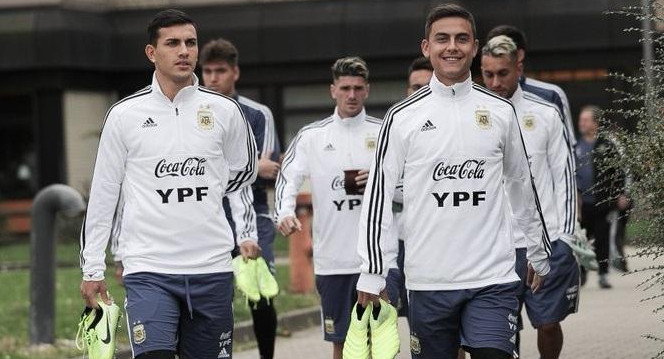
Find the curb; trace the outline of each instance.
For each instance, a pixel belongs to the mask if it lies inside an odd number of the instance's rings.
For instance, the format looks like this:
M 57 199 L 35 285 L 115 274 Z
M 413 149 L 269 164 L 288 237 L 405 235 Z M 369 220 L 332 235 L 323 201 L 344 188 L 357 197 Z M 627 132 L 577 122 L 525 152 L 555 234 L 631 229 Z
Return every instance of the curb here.
M 279 315 L 278 313 L 278 322 L 277 337 L 281 333 L 285 336 L 290 336 L 290 333 L 310 328 L 313 326 L 320 325 L 321 321 L 321 316 L 320 307 L 311 307 L 292 311 Z M 255 341 L 253 329 L 253 320 L 247 320 L 235 324 L 233 336 L 234 346 L 245 343 Z M 130 347 L 117 348 L 116 355 L 116 359 L 132 359 Z M 84 357 L 79 357 L 76 359 L 84 359 Z

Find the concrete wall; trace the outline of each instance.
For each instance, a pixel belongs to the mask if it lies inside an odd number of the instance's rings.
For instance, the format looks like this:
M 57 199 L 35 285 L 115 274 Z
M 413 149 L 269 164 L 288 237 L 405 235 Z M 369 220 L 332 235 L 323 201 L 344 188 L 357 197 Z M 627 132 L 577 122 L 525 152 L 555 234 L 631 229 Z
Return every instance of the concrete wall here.
M 102 92 L 67 91 L 63 94 L 64 134 L 67 184 L 84 193 L 88 194 L 97 149 L 99 142 L 99 136 L 104 117 L 108 109 L 115 100 L 115 95 Z

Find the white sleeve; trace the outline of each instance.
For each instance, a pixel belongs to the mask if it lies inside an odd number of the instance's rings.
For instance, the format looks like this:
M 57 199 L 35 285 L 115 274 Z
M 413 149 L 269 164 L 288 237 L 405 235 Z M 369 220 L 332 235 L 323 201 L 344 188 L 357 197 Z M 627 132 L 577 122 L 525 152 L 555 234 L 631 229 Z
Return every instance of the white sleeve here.
M 293 140 L 286 152 L 275 186 L 275 215 L 277 223 L 287 216 L 295 216 L 296 198 L 298 192 L 305 178 L 309 175 L 306 149 L 307 135 L 301 130 Z
M 120 242 L 120 235 L 122 231 L 122 221 L 124 209 L 124 197 L 121 192 L 117 206 L 114 219 L 113 220 L 113 226 L 111 232 L 111 241 L 110 252 L 113 257 L 114 262 L 121 262 L 123 257 L 122 245 Z
M 504 158 L 503 158 L 505 189 L 510 202 L 515 220 L 525 234 L 527 245 L 527 258 L 538 275 L 545 276 L 550 270 L 548 259 L 551 251 L 550 242 L 544 223 L 540 204 L 535 185 L 530 169 L 529 161 L 516 115 L 513 111 L 509 125 L 509 130 L 506 137 Z
M 563 112 L 562 117 L 563 115 L 562 121 L 563 119 L 565 129 L 569 144 L 572 149 L 576 146 L 576 138 L 574 130 L 574 126 L 572 116 L 568 99 L 565 92 L 560 87 L 558 92 L 561 99 L 563 106 Z
M 251 240 L 258 241 L 256 215 L 253 205 L 253 193 L 250 186 L 246 186 L 240 190 L 232 193 L 227 196 L 228 197 L 232 218 L 235 225 L 236 235 L 236 240 L 237 244 L 240 244 L 247 240 Z
M 270 109 L 265 106 L 262 106 L 261 111 L 264 115 L 265 119 L 265 123 L 264 142 L 262 148 L 264 152 L 273 151 L 273 153 L 280 153 L 279 143 L 276 131 L 276 128 L 273 115 Z
M 121 186 L 125 173 L 125 164 L 127 156 L 127 150 L 121 135 L 120 118 L 112 109 L 107 115 L 103 126 L 94 169 L 87 209 L 82 228 L 80 242 L 81 249 L 80 254 L 80 264 L 84 280 L 104 280 L 105 262 L 105 252 L 113 226 L 113 221 L 120 196 Z
M 557 215 L 559 222 L 561 235 L 568 237 L 568 239 L 573 237 L 576 218 L 577 205 L 576 200 L 576 183 L 574 170 L 575 166 L 573 152 L 565 140 L 564 125 L 559 115 L 556 111 L 555 116 L 550 122 L 547 147 L 547 158 L 548 166 L 551 172 L 553 187 L 554 201 L 556 205 Z
M 230 175 L 226 190 L 226 193 L 231 193 L 251 184 L 255 181 L 257 174 L 257 149 L 255 140 L 251 129 L 237 103 L 234 107 L 232 116 L 228 121 L 228 125 L 223 134 L 223 153 L 228 163 Z
M 371 166 L 368 180 L 363 199 L 363 204 L 359 224 L 357 250 L 362 262 L 360 269 L 361 274 L 357 284 L 357 289 L 364 292 L 378 294 L 385 288 L 385 278 L 396 256 L 392 255 L 398 247 L 396 231 L 392 231 L 394 216 L 392 209 L 392 204 L 397 186 L 400 183 L 405 161 L 405 151 L 400 131 L 394 127 L 395 122 L 392 113 L 388 112 L 380 130 L 376 153 Z

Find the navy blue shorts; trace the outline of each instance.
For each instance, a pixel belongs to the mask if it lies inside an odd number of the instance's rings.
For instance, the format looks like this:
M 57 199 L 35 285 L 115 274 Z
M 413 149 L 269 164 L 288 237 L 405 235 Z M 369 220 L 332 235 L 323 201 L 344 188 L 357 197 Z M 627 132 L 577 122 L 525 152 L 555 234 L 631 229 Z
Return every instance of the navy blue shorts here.
M 397 309 L 399 316 L 407 317 L 408 313 L 408 296 L 405 284 L 405 276 L 403 271 L 404 265 L 404 245 L 403 241 L 399 240 L 399 244 L 397 262 L 398 268 L 393 268 L 389 270 L 386 279 L 386 288 L 388 297 L 392 305 Z
M 537 328 L 543 325 L 561 322 L 570 314 L 577 312 L 579 296 L 579 267 L 571 248 L 563 240 L 552 241 L 552 253 L 550 259 L 551 271 L 547 276 L 542 287 L 534 295 L 526 284 L 527 276 L 527 269 L 526 248 L 517 248 L 516 272 L 522 280 L 518 293 L 520 306 L 525 303 L 527 314 L 533 326 Z
M 357 300 L 357 294 L 356 285 L 360 274 L 349 274 L 347 275 L 316 275 L 315 279 L 318 292 L 321 298 L 321 320 L 324 336 L 324 340 L 336 343 L 344 343 L 350 322 L 350 318 L 353 307 Z
M 127 275 L 124 279 L 126 294 L 125 308 L 127 313 L 127 325 L 133 357 L 146 352 L 158 350 L 166 350 L 178 352 L 181 359 L 211 359 L 232 357 L 233 314 L 232 304 L 233 286 L 233 272 L 195 275 L 172 275 L 141 272 Z
M 475 348 L 495 348 L 510 354 L 514 353 L 515 336 L 517 328 L 517 316 L 518 304 L 516 293 L 519 282 L 500 284 L 475 289 L 440 291 L 409 291 L 409 316 L 411 332 L 410 346 L 412 358 L 456 358 L 460 346 Z

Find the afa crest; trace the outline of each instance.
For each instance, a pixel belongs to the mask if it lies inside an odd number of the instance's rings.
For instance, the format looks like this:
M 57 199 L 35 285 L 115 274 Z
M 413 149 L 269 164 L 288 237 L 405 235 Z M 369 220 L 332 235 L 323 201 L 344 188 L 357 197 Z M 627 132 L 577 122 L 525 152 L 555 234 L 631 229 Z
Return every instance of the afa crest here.
M 333 334 L 335 333 L 335 329 L 334 320 L 331 318 L 325 318 L 324 323 L 324 327 L 325 333 L 329 334 Z
M 377 138 L 373 136 L 369 136 L 365 138 L 365 144 L 367 149 L 372 151 L 375 150 L 377 141 Z
M 212 130 L 214 127 L 214 121 L 215 123 L 214 117 L 209 105 L 201 105 L 197 113 L 197 122 L 199 129 L 204 130 Z
M 133 342 L 136 344 L 140 344 L 144 342 L 146 338 L 146 334 L 144 325 L 140 323 L 133 325 L 132 329 L 133 337 Z
M 491 113 L 487 110 L 476 110 L 475 113 L 475 118 L 477 126 L 481 129 L 490 129 L 492 126 L 490 114 Z
M 522 125 L 525 130 L 531 131 L 535 129 L 536 122 L 535 120 L 535 116 L 531 115 L 524 115 L 522 119 Z
M 412 354 L 419 355 L 421 352 L 421 347 L 420 342 L 418 337 L 412 334 L 411 333 L 410 340 L 410 349 Z

